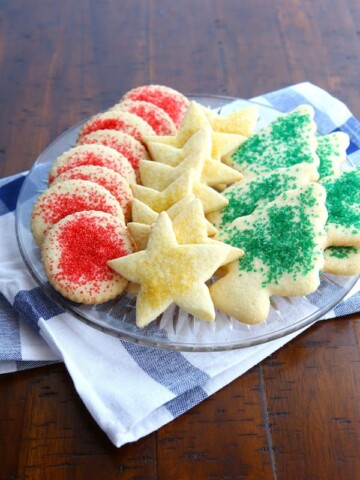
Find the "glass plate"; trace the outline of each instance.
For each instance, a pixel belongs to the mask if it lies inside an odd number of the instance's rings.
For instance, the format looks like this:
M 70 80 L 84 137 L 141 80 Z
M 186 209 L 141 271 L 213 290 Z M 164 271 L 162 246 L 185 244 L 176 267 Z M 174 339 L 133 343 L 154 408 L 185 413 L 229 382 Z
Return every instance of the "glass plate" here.
M 135 297 L 125 295 L 109 303 L 93 306 L 79 305 L 66 300 L 53 289 L 47 280 L 40 259 L 40 252 L 33 239 L 30 227 L 31 212 L 36 198 L 46 188 L 49 168 L 58 155 L 75 145 L 78 132 L 84 122 L 81 122 L 68 130 L 56 139 L 38 158 L 24 182 L 18 201 L 16 227 L 18 244 L 24 260 L 32 276 L 47 294 L 74 317 L 97 329 L 128 341 L 154 347 L 187 351 L 218 351 L 246 347 L 267 342 L 294 332 L 313 323 L 325 314 L 346 295 L 356 282 L 357 277 L 342 277 L 325 274 L 321 275 L 321 284 L 316 292 L 306 297 L 272 297 L 270 313 L 266 321 L 259 325 L 249 326 L 218 312 L 214 323 L 208 323 L 195 318 L 172 304 L 160 317 L 146 328 L 141 329 L 135 326 Z M 195 95 L 189 97 L 208 107 L 215 109 L 221 113 L 228 113 L 252 102 L 227 97 Z M 260 117 L 257 129 L 267 125 L 278 116 L 279 112 L 267 106 L 259 105 Z

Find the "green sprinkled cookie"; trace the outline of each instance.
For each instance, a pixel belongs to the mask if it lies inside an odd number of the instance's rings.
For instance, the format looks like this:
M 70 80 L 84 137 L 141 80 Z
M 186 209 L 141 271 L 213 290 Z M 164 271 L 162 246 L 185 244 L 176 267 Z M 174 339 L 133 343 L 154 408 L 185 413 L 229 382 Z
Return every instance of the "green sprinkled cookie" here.
M 328 212 L 328 219 L 326 223 L 326 232 L 328 236 L 328 246 L 360 246 L 360 166 L 350 170 L 344 171 L 337 175 L 333 175 L 322 179 L 320 183 L 324 186 L 327 194 L 326 205 Z
M 273 201 L 281 192 L 298 188 L 311 182 L 317 181 L 319 176 L 315 167 L 306 163 L 302 163 L 288 168 L 283 168 L 252 178 L 246 179 L 234 184 L 222 192 L 229 202 L 227 206 L 220 210 L 209 214 L 208 218 L 216 228 L 222 229 L 239 217 L 249 215 L 253 212 L 258 205 Z
M 272 202 L 258 206 L 251 215 L 239 218 L 217 234 L 215 238 L 231 245 L 242 248 L 245 253 L 243 258 L 230 264 L 223 277 L 213 283 L 210 290 L 216 308 L 244 323 L 251 324 L 261 323 L 268 317 L 271 295 L 291 296 L 296 295 L 306 295 L 316 290 L 319 284 L 319 274 L 324 262 L 323 251 L 326 241 L 324 227 L 327 215 L 325 204 L 325 189 L 315 182 L 297 189 L 283 192 Z
M 280 168 L 285 168 L 297 164 L 305 162 L 317 167 L 319 164 L 319 159 L 316 153 L 317 144 L 316 133 L 316 125 L 314 121 L 314 111 L 312 107 L 307 105 L 301 105 L 294 110 L 286 114 L 279 116 L 276 120 L 242 143 L 236 151 L 230 156 L 225 157 L 223 161 L 238 170 L 245 176 L 254 176 L 268 172 Z
M 324 272 L 326 272 L 338 275 L 355 275 L 360 274 L 360 250 L 355 247 L 342 247 L 330 247 L 325 250 L 325 263 L 323 269 Z
M 346 159 L 346 150 L 349 145 L 349 136 L 343 132 L 335 132 L 331 134 L 317 137 L 318 144 L 316 152 L 320 160 L 320 164 L 318 169 L 320 178 L 340 173 L 340 166 Z

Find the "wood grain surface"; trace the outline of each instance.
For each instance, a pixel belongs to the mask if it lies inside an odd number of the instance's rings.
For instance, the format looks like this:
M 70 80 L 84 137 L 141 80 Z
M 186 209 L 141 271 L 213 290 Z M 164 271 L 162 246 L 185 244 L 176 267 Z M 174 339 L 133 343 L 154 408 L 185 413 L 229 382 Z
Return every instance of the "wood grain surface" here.
M 0 0 L 0 178 L 28 169 L 42 150 L 63 131 L 87 116 L 112 105 L 131 87 L 148 83 L 164 83 L 186 93 L 213 93 L 247 98 L 297 82 L 310 81 L 324 88 L 347 103 L 355 115 L 360 116 L 360 4 L 358 0 L 199 0 L 104 0 L 100 2 L 88 0 Z M 360 315 L 353 315 L 315 326 L 238 379 L 184 415 L 147 437 L 117 450 L 95 423 L 77 395 L 69 375 L 61 364 L 0 376 L 0 480 L 81 479 L 185 479 L 225 479 L 319 480 L 360 478 Z

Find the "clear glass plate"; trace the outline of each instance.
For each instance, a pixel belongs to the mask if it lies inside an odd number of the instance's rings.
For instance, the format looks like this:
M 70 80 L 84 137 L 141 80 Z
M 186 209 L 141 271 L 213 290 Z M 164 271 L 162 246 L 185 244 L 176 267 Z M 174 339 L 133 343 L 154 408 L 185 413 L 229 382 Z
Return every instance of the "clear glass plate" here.
M 47 186 L 48 172 L 53 161 L 62 153 L 75 145 L 78 133 L 83 121 L 68 130 L 60 136 L 40 155 L 25 180 L 18 199 L 16 227 L 18 244 L 24 260 L 30 273 L 46 294 L 59 304 L 74 317 L 74 321 L 80 320 L 92 327 L 125 340 L 154 347 L 187 351 L 218 351 L 246 347 L 267 342 L 294 332 L 313 323 L 324 315 L 347 294 L 356 282 L 357 277 L 342 277 L 325 274 L 321 276 L 321 284 L 316 292 L 306 297 L 272 297 L 270 313 L 266 321 L 259 325 L 249 326 L 218 312 L 214 323 L 208 323 L 193 317 L 174 305 L 169 307 L 160 317 L 146 328 L 141 329 L 135 326 L 135 297 L 126 295 L 105 304 L 90 306 L 75 304 L 65 299 L 52 288 L 45 275 L 40 259 L 40 252 L 33 239 L 30 227 L 31 212 L 37 197 Z M 251 102 L 227 97 L 195 95 L 191 97 L 206 106 L 217 110 L 221 113 L 227 113 L 241 107 L 251 104 Z M 268 124 L 278 116 L 279 112 L 267 106 L 259 105 L 260 113 L 259 128 Z

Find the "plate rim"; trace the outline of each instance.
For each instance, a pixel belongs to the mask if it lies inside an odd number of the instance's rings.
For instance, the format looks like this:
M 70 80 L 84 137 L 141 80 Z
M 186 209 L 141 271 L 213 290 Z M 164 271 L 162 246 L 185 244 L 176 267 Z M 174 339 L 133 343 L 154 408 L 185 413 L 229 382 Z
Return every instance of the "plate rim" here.
M 174 344 L 174 340 L 169 340 L 164 336 L 163 342 L 160 338 L 152 341 L 151 336 L 137 336 L 132 333 L 119 330 L 110 325 L 105 325 L 95 319 L 89 319 L 79 313 L 70 305 L 68 300 L 63 297 L 49 285 L 44 283 L 36 274 L 34 268 L 30 263 L 22 245 L 19 230 L 19 223 L 22 195 L 25 189 L 28 177 L 46 154 L 50 150 L 66 136 L 80 128 L 92 115 L 91 115 L 71 126 L 59 135 L 40 153 L 28 173 L 21 188 L 17 202 L 15 214 L 16 218 L 16 238 L 19 249 L 27 269 L 36 283 L 50 299 L 63 308 L 69 314 L 94 329 L 135 344 L 167 350 L 174 350 L 188 352 L 210 352 L 232 350 L 236 350 L 266 343 L 277 340 L 301 331 L 317 322 L 339 302 L 351 289 L 356 283 L 360 277 L 359 275 L 350 277 L 348 288 L 338 297 L 316 313 L 316 319 L 311 315 L 307 316 L 290 326 L 285 326 L 270 333 L 258 335 L 250 339 L 235 342 L 230 339 L 226 344 L 200 343 L 190 342 Z M 219 108 L 235 101 L 241 101 L 245 103 L 258 105 L 262 108 L 271 110 L 279 114 L 283 113 L 275 108 L 260 102 L 230 96 L 213 94 L 195 94 L 187 94 L 188 98 L 196 101 L 207 98 L 224 102 Z

